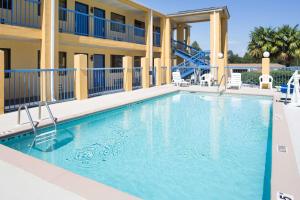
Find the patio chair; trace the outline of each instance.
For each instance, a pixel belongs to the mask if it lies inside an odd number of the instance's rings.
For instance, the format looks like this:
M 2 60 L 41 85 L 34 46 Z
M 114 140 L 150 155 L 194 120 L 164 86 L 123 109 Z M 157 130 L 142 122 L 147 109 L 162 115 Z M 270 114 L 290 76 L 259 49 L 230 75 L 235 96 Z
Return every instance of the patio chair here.
M 227 87 L 227 88 L 231 88 L 235 87 L 239 89 L 241 88 L 242 84 L 241 77 L 241 73 L 233 73 L 232 72 L 231 77 L 228 82 Z
M 269 75 L 264 74 L 266 75 L 262 75 L 259 77 L 260 85 L 260 89 L 263 89 L 264 85 L 267 85 L 268 87 L 268 89 L 272 89 L 273 85 L 273 77 Z
M 200 86 L 204 85 L 204 86 L 208 85 L 209 88 L 211 86 L 213 81 L 213 76 L 209 73 L 207 73 L 200 76 Z
M 178 71 L 176 72 L 172 72 L 172 79 L 173 77 L 172 83 L 176 86 L 186 86 L 190 85 L 190 82 L 188 82 L 181 78 L 180 72 Z

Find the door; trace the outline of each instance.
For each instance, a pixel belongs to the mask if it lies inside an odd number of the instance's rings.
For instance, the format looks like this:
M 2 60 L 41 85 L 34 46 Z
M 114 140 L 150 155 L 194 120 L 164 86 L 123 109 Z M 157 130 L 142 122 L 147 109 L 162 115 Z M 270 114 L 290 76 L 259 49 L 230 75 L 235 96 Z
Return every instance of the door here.
M 94 67 L 95 69 L 93 74 L 94 86 L 94 92 L 99 92 L 104 91 L 105 87 L 105 69 L 104 71 L 105 65 L 105 55 L 101 54 L 95 54 L 94 57 Z
M 79 35 L 88 35 L 89 33 L 89 17 L 88 12 L 89 14 L 89 9 L 88 5 L 77 2 L 75 4 L 75 11 L 76 9 L 75 18 L 75 33 Z
M 95 15 L 94 22 L 94 36 L 96 37 L 105 38 L 105 11 L 101 9 L 95 8 L 94 9 L 94 17 Z

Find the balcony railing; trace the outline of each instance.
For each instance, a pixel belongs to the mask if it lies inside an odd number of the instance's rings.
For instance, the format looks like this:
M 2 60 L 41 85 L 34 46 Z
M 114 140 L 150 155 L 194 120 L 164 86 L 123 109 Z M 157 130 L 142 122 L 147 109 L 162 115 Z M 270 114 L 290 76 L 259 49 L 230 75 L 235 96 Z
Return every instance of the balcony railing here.
M 54 79 L 54 99 L 56 99 L 52 103 L 70 100 L 75 99 L 74 95 L 75 73 L 76 69 L 72 68 L 67 68 L 65 69 L 20 69 L 4 70 L 5 74 L 5 81 L 4 85 L 5 89 L 5 112 L 13 111 L 18 109 L 20 105 L 25 104 L 29 107 L 33 107 L 38 105 L 38 103 L 41 99 L 41 79 L 44 79 L 48 87 L 50 84 L 51 75 Z
M 145 44 L 145 30 L 134 26 L 110 20 L 79 12 L 74 10 L 70 10 L 65 8 L 59 8 L 59 31 L 65 33 L 69 33 L 79 35 L 96 37 L 97 38 L 109 39 L 114 40 L 134 43 L 141 44 Z
M 41 16 L 40 0 L 1 0 L 0 3 L 0 24 L 7 24 L 11 25 L 28 27 L 35 28 L 40 28 L 41 26 Z
M 88 93 L 89 97 L 97 96 L 106 94 L 110 93 L 114 93 L 124 91 L 123 84 L 124 73 L 124 69 L 115 67 L 110 68 L 106 67 L 108 68 L 88 68 L 87 70 L 88 82 Z

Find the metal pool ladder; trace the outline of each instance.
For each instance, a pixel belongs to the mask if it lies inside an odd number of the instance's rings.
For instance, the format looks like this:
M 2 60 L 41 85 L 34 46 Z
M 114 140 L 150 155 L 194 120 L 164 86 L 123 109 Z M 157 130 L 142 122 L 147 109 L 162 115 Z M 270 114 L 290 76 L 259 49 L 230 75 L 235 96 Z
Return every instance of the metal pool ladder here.
M 38 116 L 40 121 L 42 117 L 42 106 L 45 106 L 47 110 L 49 116 L 53 124 L 54 128 L 53 130 L 43 133 L 36 135 L 34 139 L 33 145 L 37 145 L 51 141 L 54 141 L 56 138 L 57 133 L 56 128 L 56 124 L 57 118 L 54 117 L 50 108 L 47 102 L 46 101 L 44 102 L 40 102 L 39 105 L 39 111 Z
M 226 78 L 224 73 L 221 78 L 220 83 L 218 87 L 218 92 L 221 97 L 222 93 L 223 95 L 224 93 L 225 92 L 227 87 L 227 83 Z M 224 88 L 225 86 L 224 90 L 220 91 L 220 88 L 222 84 L 223 78 L 224 80 Z
M 18 109 L 18 115 L 17 124 L 20 125 L 21 123 L 21 112 L 23 108 L 25 109 L 28 119 L 32 127 L 34 134 L 36 134 L 36 128 L 38 124 L 38 122 L 34 123 L 34 122 L 30 113 L 27 105 L 26 104 L 22 104 Z

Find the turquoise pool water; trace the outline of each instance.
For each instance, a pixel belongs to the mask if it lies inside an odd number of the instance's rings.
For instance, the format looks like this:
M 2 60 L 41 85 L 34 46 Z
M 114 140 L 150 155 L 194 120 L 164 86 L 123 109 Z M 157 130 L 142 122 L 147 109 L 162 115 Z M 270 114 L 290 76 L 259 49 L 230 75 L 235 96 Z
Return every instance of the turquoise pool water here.
M 269 199 L 271 164 L 271 135 L 272 101 L 268 98 L 249 96 L 219 96 L 210 94 L 181 92 L 168 95 L 109 111 L 92 115 L 75 120 L 63 123 L 58 126 L 57 140 L 52 144 L 44 144 L 30 148 L 33 139 L 32 135 L 22 137 L 2 142 L 7 146 L 94 180 L 106 184 L 123 191 L 144 199 L 218 199 L 238 200 Z

